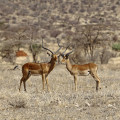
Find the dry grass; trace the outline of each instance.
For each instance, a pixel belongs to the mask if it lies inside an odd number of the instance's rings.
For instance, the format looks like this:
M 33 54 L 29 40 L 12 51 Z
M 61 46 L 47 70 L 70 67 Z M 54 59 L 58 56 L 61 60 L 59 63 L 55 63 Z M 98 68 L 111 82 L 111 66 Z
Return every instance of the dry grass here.
M 74 90 L 73 77 L 69 74 L 64 65 L 60 65 L 55 67 L 54 71 L 52 71 L 48 78 L 51 89 L 51 91 L 49 94 L 46 89 L 46 91 L 42 91 L 42 84 L 41 77 L 39 76 L 32 76 L 27 82 L 27 92 L 23 92 L 23 85 L 20 93 L 18 90 L 19 84 L 19 83 L 21 76 L 22 75 L 20 70 L 16 69 L 15 71 L 11 70 L 8 70 L 7 66 L 3 65 L 1 65 L 0 76 L 0 120 L 36 120 L 120 120 L 120 89 L 119 91 L 120 82 L 119 78 L 120 70 L 111 69 L 103 68 L 99 69 L 98 73 L 101 79 L 101 88 L 102 89 L 97 92 L 95 90 L 95 82 L 92 77 L 89 76 L 85 77 L 79 77 L 78 84 L 78 90 L 76 93 Z

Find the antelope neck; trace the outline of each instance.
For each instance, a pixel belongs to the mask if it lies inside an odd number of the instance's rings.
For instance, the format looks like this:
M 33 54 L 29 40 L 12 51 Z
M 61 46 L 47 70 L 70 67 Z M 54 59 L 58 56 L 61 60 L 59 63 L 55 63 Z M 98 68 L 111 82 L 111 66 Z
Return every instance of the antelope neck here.
M 50 63 L 49 61 L 50 67 L 49 72 L 51 72 L 55 66 L 56 64 L 56 62 L 55 61 L 51 59 Z
M 67 59 L 66 62 L 66 69 L 67 67 L 68 71 L 71 71 L 72 67 L 72 64 L 71 64 L 69 59 Z

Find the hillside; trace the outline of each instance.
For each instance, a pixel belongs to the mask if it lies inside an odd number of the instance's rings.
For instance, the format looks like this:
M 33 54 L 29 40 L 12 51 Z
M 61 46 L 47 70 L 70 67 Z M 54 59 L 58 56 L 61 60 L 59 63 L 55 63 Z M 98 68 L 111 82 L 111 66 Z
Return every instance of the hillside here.
M 72 0 L 68 0 L 70 1 L 64 0 L 24 0 L 0 0 L 0 34 L 1 40 L 0 38 L 1 43 L 0 45 L 3 50 L 0 51 L 3 52 L 7 47 L 7 51 L 13 51 L 12 48 L 17 49 L 14 47 L 25 47 L 26 44 L 29 48 L 29 45 L 37 43 L 41 44 L 41 38 L 44 38 L 48 46 L 51 47 L 51 44 L 55 43 L 57 39 L 61 40 L 66 48 L 68 42 L 72 46 L 70 47 L 75 49 L 80 48 L 86 53 L 86 47 L 87 51 L 92 48 L 93 48 L 90 54 L 93 56 L 93 51 L 95 57 L 96 48 L 100 48 L 100 53 L 102 53 L 102 50 L 110 48 L 111 50 L 113 42 L 119 42 L 120 38 L 120 0 L 101 0 L 103 1 L 95 0 L 78 0 L 80 1 Z M 90 46 L 91 48 L 89 48 L 89 44 Z M 114 56 L 116 55 L 111 55 Z
M 35 26 L 37 28 L 41 30 L 44 29 L 47 31 L 52 29 L 55 30 L 52 28 L 58 28 L 62 30 L 65 28 L 69 29 L 67 30 L 72 30 L 71 26 L 75 27 L 75 26 L 79 25 L 94 24 L 99 24 L 101 23 L 106 25 L 112 29 L 110 30 L 119 30 L 120 20 L 120 12 L 119 14 L 120 8 L 120 4 L 119 0 L 103 0 L 101 1 L 97 0 L 91 1 L 93 0 L 85 0 L 87 1 L 81 0 L 78 1 L 74 0 L 68 0 L 70 1 L 64 0 L 25 0 L 27 1 L 21 0 L 0 0 L 0 22 L 3 23 L 7 24 L 9 28 L 10 27 L 29 25 Z

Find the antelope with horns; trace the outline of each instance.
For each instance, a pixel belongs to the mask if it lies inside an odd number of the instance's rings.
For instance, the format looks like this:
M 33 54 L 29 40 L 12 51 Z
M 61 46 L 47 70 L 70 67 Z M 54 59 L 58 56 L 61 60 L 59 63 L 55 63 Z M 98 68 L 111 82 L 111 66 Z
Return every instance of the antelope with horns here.
M 74 78 L 75 89 L 77 92 L 77 76 L 86 76 L 90 74 L 94 79 L 96 82 L 96 91 L 98 91 L 100 80 L 100 79 L 97 74 L 97 65 L 93 63 L 83 64 L 84 65 L 73 64 L 75 65 L 71 64 L 71 63 L 69 59 L 69 55 L 74 51 L 69 52 L 66 54 L 64 54 L 66 50 L 61 54 L 61 55 L 63 59 L 62 60 L 61 62 L 64 63 L 66 63 L 66 67 L 67 69 Z
M 58 55 L 57 54 L 61 48 L 60 45 L 59 48 L 56 52 L 54 52 L 47 48 L 43 46 L 43 38 L 42 40 L 42 48 L 49 51 L 51 54 L 51 58 L 50 62 L 46 63 L 27 63 L 22 66 L 22 73 L 23 75 L 20 81 L 20 85 L 19 90 L 20 92 L 22 81 L 24 86 L 24 91 L 26 91 L 26 82 L 31 75 L 41 75 L 42 77 L 43 90 L 44 90 L 45 82 L 46 81 L 48 91 L 50 91 L 50 90 L 47 77 L 52 70 L 54 69 L 57 59 Z M 57 44 L 59 45 L 59 43 Z

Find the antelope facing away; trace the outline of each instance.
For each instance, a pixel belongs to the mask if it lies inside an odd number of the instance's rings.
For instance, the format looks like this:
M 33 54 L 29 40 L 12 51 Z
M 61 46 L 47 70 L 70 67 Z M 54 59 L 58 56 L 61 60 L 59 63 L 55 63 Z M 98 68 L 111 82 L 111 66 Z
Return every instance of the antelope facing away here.
M 98 91 L 98 87 L 99 87 L 100 80 L 97 74 L 97 65 L 93 63 L 91 63 L 80 65 L 76 64 L 74 65 L 70 63 L 69 56 L 73 51 L 70 52 L 66 54 L 62 53 L 61 55 L 63 58 L 61 62 L 64 63 L 66 63 L 66 67 L 67 69 L 74 78 L 75 89 L 77 92 L 77 76 L 86 76 L 90 74 L 95 80 L 96 82 L 96 91 Z
M 55 52 L 54 53 L 49 49 L 43 46 L 43 39 L 42 41 L 42 48 L 46 49 L 47 50 L 51 53 L 51 58 L 50 62 L 46 63 L 27 63 L 22 66 L 22 73 L 23 75 L 20 81 L 20 85 L 19 90 L 20 92 L 22 81 L 24 86 L 24 91 L 26 91 L 26 82 L 31 75 L 41 75 L 42 77 L 43 90 L 44 90 L 45 82 L 46 81 L 48 91 L 50 91 L 50 90 L 47 77 L 52 70 L 54 69 L 57 59 L 58 55 L 57 56 L 58 51 L 62 48 L 60 46 L 59 49 Z

